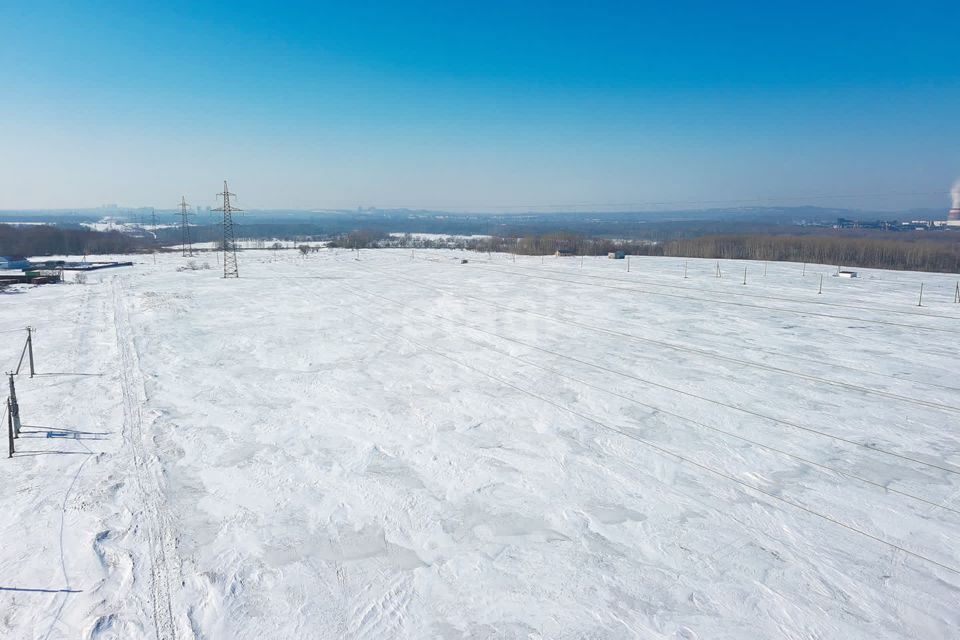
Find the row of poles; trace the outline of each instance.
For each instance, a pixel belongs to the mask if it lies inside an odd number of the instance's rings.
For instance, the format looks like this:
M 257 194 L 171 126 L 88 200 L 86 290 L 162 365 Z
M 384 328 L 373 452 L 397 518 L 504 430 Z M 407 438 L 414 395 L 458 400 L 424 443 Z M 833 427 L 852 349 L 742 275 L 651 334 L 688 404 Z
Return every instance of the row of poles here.
M 20 409 L 16 394 L 15 377 L 20 374 L 26 356 L 28 359 L 30 378 L 34 377 L 35 373 L 32 337 L 34 331 L 32 327 L 26 327 L 27 336 L 16 370 L 8 373 L 9 394 L 7 399 L 6 406 L 8 433 L 8 458 L 12 458 L 15 452 L 15 439 L 19 438 L 22 425 L 20 415 Z
M 953 303 L 960 304 L 960 282 L 957 282 L 953 299 Z M 917 306 L 922 306 L 924 283 L 921 282 Z M 822 295 L 823 281 L 823 273 L 819 274 L 818 295 Z M 716 278 L 722 278 L 722 272 L 718 260 L 716 263 Z M 688 262 L 684 261 L 684 273 L 683 278 L 688 280 Z M 747 268 L 745 265 L 742 284 L 747 285 Z M 630 273 L 630 256 L 626 256 L 626 271 Z M 763 276 L 767 276 L 767 263 L 763 262 Z M 805 276 L 806 268 L 806 263 L 803 263 L 802 275 Z M 837 265 L 837 275 L 839 276 L 841 272 L 841 267 Z M 583 256 L 581 256 L 580 264 L 580 268 L 583 269 Z M 514 253 L 512 261 L 516 262 L 516 257 Z M 543 256 L 541 256 L 541 264 L 543 264 Z
M 960 282 L 957 282 L 953 299 L 953 303 L 960 304 Z M 923 298 L 924 286 L 921 282 L 917 306 L 921 308 Z M 820 272 L 817 295 L 822 295 L 823 283 L 823 274 Z M 722 278 L 722 273 L 719 261 L 716 261 L 715 278 Z M 684 260 L 683 278 L 688 280 L 688 262 Z M 630 255 L 625 256 L 627 273 L 631 271 L 630 264 Z M 742 284 L 747 285 L 747 268 L 745 265 Z M 767 276 L 767 263 L 763 262 L 763 276 Z M 579 268 L 583 269 L 584 257 L 580 255 L 580 261 Z M 802 275 L 805 276 L 807 263 L 803 263 Z M 488 250 L 488 261 L 492 261 L 492 252 Z M 512 261 L 516 263 L 516 253 L 511 253 Z M 415 259 L 415 252 L 411 249 L 411 260 Z M 841 267 L 837 265 L 837 275 L 839 276 L 841 272 Z M 544 256 L 541 255 L 541 264 L 544 264 Z M 357 252 L 359 255 L 359 248 Z
M 953 299 L 953 303 L 960 304 L 960 281 L 956 285 Z M 919 293 L 917 307 L 922 306 L 924 287 L 924 283 L 920 283 Z M 823 273 L 819 274 L 818 295 L 822 295 Z M 719 262 L 716 263 L 716 278 L 722 277 Z M 747 268 L 745 265 L 742 284 L 747 285 Z M 687 278 L 687 264 L 685 261 L 684 266 L 684 278 Z M 765 261 L 764 266 L 764 276 L 766 276 L 767 264 Z M 837 275 L 839 276 L 841 272 L 839 265 L 837 268 Z M 803 275 L 805 275 L 806 263 L 803 264 Z

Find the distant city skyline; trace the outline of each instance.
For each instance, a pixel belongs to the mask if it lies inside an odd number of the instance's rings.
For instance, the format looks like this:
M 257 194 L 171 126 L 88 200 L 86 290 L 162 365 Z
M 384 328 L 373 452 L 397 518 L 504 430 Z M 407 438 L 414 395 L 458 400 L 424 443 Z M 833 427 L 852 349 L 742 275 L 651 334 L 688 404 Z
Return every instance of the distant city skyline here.
M 956 51 L 960 6 L 947 3 L 810 3 L 790 8 L 768 3 L 489 2 L 466 7 L 444 2 L 366 3 L 152 2 L 111 5 L 81 0 L 0 4 L 0 210 L 93 208 L 105 203 L 173 208 L 183 194 L 193 204 L 212 207 L 225 177 L 245 209 L 403 208 L 490 212 L 812 205 L 876 210 L 949 209 L 949 189 L 960 174 L 960 150 L 955 133 L 960 104 L 960 75 Z

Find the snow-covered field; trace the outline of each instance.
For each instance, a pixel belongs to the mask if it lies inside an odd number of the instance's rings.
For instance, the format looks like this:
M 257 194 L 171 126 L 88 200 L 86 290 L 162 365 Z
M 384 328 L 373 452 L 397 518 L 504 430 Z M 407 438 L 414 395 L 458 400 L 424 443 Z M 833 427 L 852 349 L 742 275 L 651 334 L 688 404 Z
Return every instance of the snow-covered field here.
M 445 251 L 325 251 L 307 256 L 267 250 L 240 252 L 240 280 L 223 280 L 218 269 L 178 271 L 188 258 L 136 256 L 136 267 L 90 273 L 86 284 L 43 286 L 0 295 L 0 365 L 15 367 L 27 324 L 34 325 L 38 376 L 16 378 L 24 429 L 15 458 L 0 462 L 0 638 L 830 638 L 956 638 L 960 627 L 960 304 L 953 304 L 956 276 L 860 270 L 860 279 L 837 279 L 831 266 L 721 262 L 689 260 L 662 258 L 615 260 L 466 255 Z
M 119 219 L 107 217 L 95 223 L 82 222 L 81 225 L 95 231 L 115 231 L 123 233 L 132 233 L 140 230 L 149 231 L 179 227 L 180 225 L 176 223 L 160 224 L 144 224 L 123 219 Z M 164 214 L 165 217 L 170 214 Z

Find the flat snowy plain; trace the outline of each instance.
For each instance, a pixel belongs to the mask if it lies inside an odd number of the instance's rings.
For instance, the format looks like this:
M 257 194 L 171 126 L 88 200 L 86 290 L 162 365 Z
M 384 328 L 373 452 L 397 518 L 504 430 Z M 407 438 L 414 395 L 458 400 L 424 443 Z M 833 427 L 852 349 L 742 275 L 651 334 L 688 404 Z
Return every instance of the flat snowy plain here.
M 86 284 L 43 286 L 0 296 L 0 364 L 15 366 L 27 324 L 34 325 L 38 376 L 16 381 L 25 428 L 16 457 L 0 460 L 0 638 L 686 638 L 956 638 L 960 633 L 960 305 L 952 303 L 957 276 L 860 270 L 860 279 L 837 279 L 829 266 L 722 261 L 718 279 L 715 262 L 666 258 L 615 260 L 466 255 L 444 251 L 326 251 L 303 257 L 294 251 L 242 251 L 239 280 L 223 280 L 212 253 L 192 259 L 211 270 L 178 271 L 188 258 L 135 256 L 136 267 L 91 273 Z

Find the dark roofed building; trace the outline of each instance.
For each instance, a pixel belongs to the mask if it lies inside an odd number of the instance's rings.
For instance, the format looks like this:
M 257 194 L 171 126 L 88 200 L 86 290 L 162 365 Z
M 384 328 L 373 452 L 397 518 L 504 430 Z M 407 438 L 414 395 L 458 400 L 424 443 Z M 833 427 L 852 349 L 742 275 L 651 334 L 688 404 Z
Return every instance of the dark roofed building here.
M 29 260 L 28 260 L 23 256 L 0 256 L 0 269 L 28 269 L 32 266 Z

